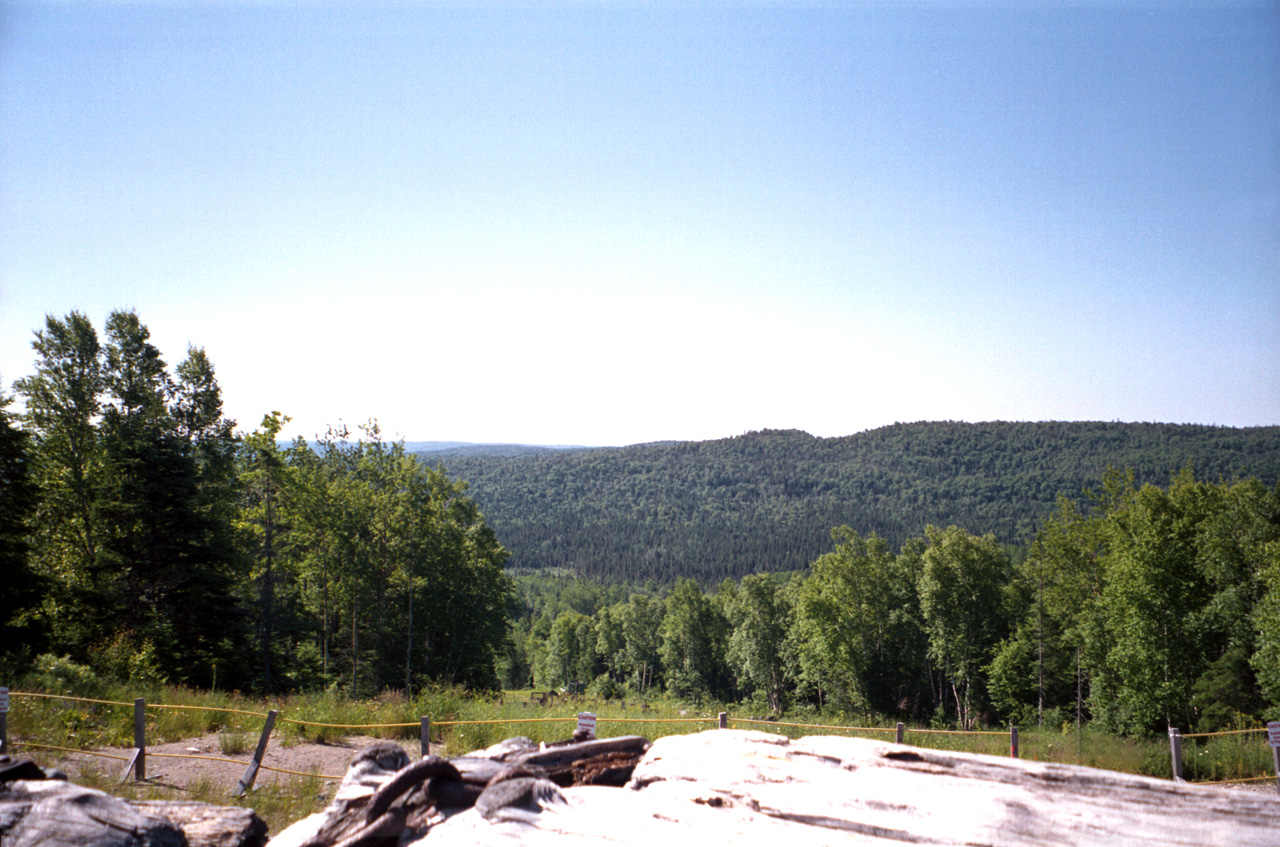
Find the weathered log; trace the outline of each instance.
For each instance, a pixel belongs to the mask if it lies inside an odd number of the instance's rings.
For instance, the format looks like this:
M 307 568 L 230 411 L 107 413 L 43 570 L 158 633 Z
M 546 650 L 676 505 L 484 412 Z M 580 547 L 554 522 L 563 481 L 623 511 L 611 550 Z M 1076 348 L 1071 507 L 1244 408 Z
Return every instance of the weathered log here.
M 562 846 L 564 839 L 642 845 L 695 842 L 771 845 L 782 843 L 884 845 L 908 843 L 954 845 L 1231 845 L 1238 847 L 1273 847 L 1280 842 L 1280 803 L 1273 798 L 1082 767 L 921 749 L 882 742 L 826 736 L 794 740 L 759 732 L 714 730 L 696 735 L 663 738 L 653 744 L 624 790 L 588 786 L 563 789 L 564 803 L 544 804 L 539 812 L 493 822 L 472 809 L 435 825 L 420 846 L 512 844 Z
M 252 809 L 239 807 L 224 807 L 205 803 L 176 801 L 142 801 L 130 803 L 146 814 L 167 819 L 182 831 L 190 847 L 262 847 L 268 842 L 268 826 Z
M 268 827 L 251 809 L 178 801 L 127 802 L 101 792 L 65 782 L 57 770 L 48 774 L 28 760 L 15 760 L 0 755 L 0 846 L 13 847 L 29 844 L 89 847 L 124 845 L 185 845 L 189 847 L 262 847 L 267 841 Z
M 297 822 L 272 840 L 273 847 L 355 847 L 412 840 L 452 814 L 478 806 L 486 820 L 520 819 L 535 814 L 546 804 L 564 802 L 558 786 L 593 784 L 623 785 L 649 745 L 647 739 L 631 736 L 612 739 L 563 742 L 543 748 L 524 738 L 511 739 L 481 751 L 446 761 L 433 756 L 411 764 L 397 745 L 373 745 L 356 756 L 333 801 L 324 811 Z
M 621 786 L 630 778 L 632 769 L 648 749 L 650 742 L 640 736 L 622 736 L 620 737 L 549 745 L 544 749 L 509 758 L 507 762 L 541 768 L 551 781 L 563 787 L 595 784 Z
M 162 815 L 150 814 L 124 801 L 101 792 L 59 780 L 19 780 L 0 783 L 0 843 L 7 847 L 188 847 L 189 842 L 179 827 Z

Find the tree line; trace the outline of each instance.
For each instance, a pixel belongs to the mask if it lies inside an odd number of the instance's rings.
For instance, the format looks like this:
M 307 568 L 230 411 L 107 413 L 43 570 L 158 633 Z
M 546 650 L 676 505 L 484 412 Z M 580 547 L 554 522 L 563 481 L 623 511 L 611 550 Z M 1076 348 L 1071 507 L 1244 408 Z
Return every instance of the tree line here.
M 1200 482 L 1188 468 L 1165 486 L 1136 483 L 1132 472 L 1110 471 L 1095 490 L 1077 500 L 1063 496 L 1024 556 L 1013 556 L 992 535 L 931 526 L 893 551 L 884 539 L 843 526 L 832 532 L 834 546 L 803 572 L 755 575 L 724 581 L 710 593 L 688 578 L 664 589 L 634 587 L 625 598 L 618 587 L 556 578 L 522 577 L 524 615 L 504 675 L 546 688 L 586 684 L 599 694 L 662 689 L 691 699 L 745 703 L 758 710 L 818 708 L 854 715 L 876 714 L 964 727 L 1007 720 L 1053 725 L 1086 719 L 1118 732 L 1143 735 L 1169 725 L 1214 730 L 1238 721 L 1280 716 L 1280 491 L 1256 480 Z
M 1256 477 L 1269 486 L 1280 482 L 1280 427 L 1235 428 L 1148 423 L 1063 422 L 924 423 L 898 424 L 839 438 L 817 438 L 800 431 L 763 431 L 719 440 L 478 456 L 475 449 L 421 454 L 423 459 L 469 481 L 481 509 L 512 554 L 510 567 L 519 572 L 565 568 L 588 578 L 611 582 L 669 582 L 676 576 L 693 577 L 705 586 L 752 573 L 803 569 L 827 549 L 831 527 L 847 525 L 880 537 L 896 549 L 928 525 L 965 527 L 980 535 L 992 532 L 1004 543 L 1025 547 L 1054 510 L 1059 492 L 1076 493 L 1097 482 L 1109 466 L 1133 468 L 1137 484 L 1163 484 L 1188 464 L 1205 480 Z
M 6 590 L 0 592 L 0 662 L 13 674 L 44 652 L 68 657 L 112 678 L 273 692 L 332 686 L 367 695 L 390 687 L 412 689 L 434 680 L 480 687 L 496 685 L 496 663 L 507 642 L 512 585 L 502 568 L 508 555 L 461 484 L 383 441 L 375 420 L 363 425 L 356 440 L 345 427 L 332 428 L 315 443 L 277 441 L 288 417 L 272 411 L 253 432 L 240 432 L 222 413 L 221 391 L 205 351 L 194 348 L 171 370 L 134 312 L 115 311 L 106 319 L 104 339 L 82 313 L 49 318 L 34 337 L 35 373 L 14 383 L 26 409 L 16 414 L 8 396 L 0 407 L 0 553 Z

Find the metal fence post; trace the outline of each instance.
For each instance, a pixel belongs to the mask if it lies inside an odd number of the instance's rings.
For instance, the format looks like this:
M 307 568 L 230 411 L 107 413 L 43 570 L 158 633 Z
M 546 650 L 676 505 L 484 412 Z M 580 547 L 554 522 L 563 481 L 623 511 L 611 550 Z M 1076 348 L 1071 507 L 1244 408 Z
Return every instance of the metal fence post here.
M 145 781 L 145 726 L 146 722 L 145 699 L 139 698 L 134 701 L 134 746 L 136 751 L 136 757 L 134 761 L 134 775 L 135 781 Z
M 1168 731 L 1171 747 L 1171 752 L 1173 776 L 1174 780 L 1178 782 L 1184 782 L 1183 778 L 1182 737 L 1177 727 L 1170 727 Z
M 1010 728 L 1011 757 L 1015 758 L 1019 758 L 1019 744 L 1018 729 L 1016 724 L 1012 724 Z
M 425 758 L 430 755 L 430 720 L 429 716 L 420 716 L 420 723 L 421 757 Z
M 900 744 L 904 744 L 905 726 L 903 722 L 898 722 L 896 726 L 896 743 Z
M 720 712 L 718 718 L 718 729 L 728 729 L 728 712 Z

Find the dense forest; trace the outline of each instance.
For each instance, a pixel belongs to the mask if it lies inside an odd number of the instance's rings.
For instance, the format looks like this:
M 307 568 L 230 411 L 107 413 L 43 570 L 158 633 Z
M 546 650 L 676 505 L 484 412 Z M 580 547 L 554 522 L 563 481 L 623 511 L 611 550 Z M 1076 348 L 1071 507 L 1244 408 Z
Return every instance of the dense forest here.
M 1190 425 L 1098 423 L 940 423 L 898 424 L 842 438 L 817 438 L 798 431 L 764 431 L 716 441 L 640 445 L 620 448 L 479 454 L 476 448 L 418 454 L 470 483 L 470 492 L 512 557 L 509 566 L 516 572 L 562 569 L 598 580 L 667 583 L 679 576 L 694 578 L 706 587 L 751 573 L 801 570 L 828 549 L 831 528 L 844 525 L 878 536 L 896 548 L 928 526 L 963 526 L 978 534 L 993 533 L 1005 544 L 1027 545 L 1062 494 L 1075 498 L 1097 485 L 1109 467 L 1133 469 L 1136 484 L 1162 484 L 1188 466 L 1204 481 L 1256 478 L 1271 486 L 1280 480 L 1280 427 L 1238 429 Z
M 588 684 L 596 693 L 663 688 L 686 698 L 745 703 L 776 713 L 798 706 L 968 726 L 1002 720 L 1053 725 L 1091 719 L 1114 731 L 1143 735 L 1170 725 L 1208 730 L 1280 715 L 1280 491 L 1254 480 L 1208 483 L 1185 470 L 1165 486 L 1137 485 L 1132 474 L 1113 470 L 1100 481 L 1096 493 L 1083 501 L 1061 498 L 1033 541 L 1029 555 L 1015 564 L 992 534 L 974 535 L 961 527 L 929 527 L 894 552 L 883 539 L 841 526 L 832 533 L 834 544 L 803 573 L 749 575 L 706 592 L 688 578 L 655 592 L 564 578 L 522 578 L 524 614 L 505 671 L 510 680 L 549 686 Z
M 1167 724 L 1208 729 L 1280 715 L 1280 429 L 1083 423 L 898 425 L 842 439 L 817 439 L 798 432 L 761 432 L 718 441 L 586 450 L 445 451 L 442 468 L 383 441 L 376 421 L 289 444 L 278 439 L 288 417 L 273 411 L 248 433 L 225 418 L 212 362 L 199 348 L 171 370 L 134 312 L 113 312 L 100 334 L 82 314 L 49 319 L 34 338 L 35 373 L 13 383 L 24 409 L 0 393 L 0 677 L 71 662 L 111 679 L 273 692 L 328 689 L 359 695 L 437 684 L 585 689 L 599 696 L 664 692 L 686 700 L 742 703 L 754 711 L 815 710 L 966 726 L 1010 720 L 1053 725 L 1084 719 L 1123 733 L 1150 733 Z
M 170 371 L 135 313 L 117 311 L 107 319 L 104 344 L 91 322 L 79 313 L 49 319 L 35 337 L 36 373 L 14 383 L 26 406 L 20 417 L 0 405 L 0 558 L 5 580 L 0 596 L 0 672 L 7 677 L 48 657 L 64 657 L 108 678 L 270 692 L 334 686 L 360 695 L 439 682 L 494 686 L 496 660 L 507 644 L 512 585 L 502 568 L 507 555 L 460 484 L 382 441 L 376 423 L 365 424 L 356 440 L 341 428 L 317 442 L 282 446 L 276 438 L 288 417 L 270 412 L 255 432 L 239 432 L 222 414 L 221 394 L 210 359 L 198 348 Z

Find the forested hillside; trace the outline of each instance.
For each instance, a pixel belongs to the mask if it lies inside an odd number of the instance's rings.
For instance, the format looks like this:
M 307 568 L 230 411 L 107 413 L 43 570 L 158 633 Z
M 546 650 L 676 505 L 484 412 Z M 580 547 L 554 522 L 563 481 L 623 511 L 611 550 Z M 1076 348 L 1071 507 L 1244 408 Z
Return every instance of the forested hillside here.
M 1189 465 L 1201 480 L 1257 478 L 1270 487 L 1280 480 L 1280 427 L 1239 429 L 1192 425 L 1099 423 L 938 423 L 898 424 L 842 438 L 817 438 L 798 431 L 763 431 L 721 440 L 498 456 L 422 454 L 421 459 L 471 483 L 469 491 L 512 558 L 508 566 L 516 570 L 565 568 L 587 577 L 634 582 L 692 577 L 706 585 L 750 573 L 802 569 L 829 549 L 831 528 L 842 525 L 879 536 L 895 547 L 930 526 L 960 525 L 978 534 L 993 533 L 1003 543 L 1028 544 L 1061 493 L 1074 498 L 1097 483 L 1109 466 L 1133 469 L 1137 483 L 1164 484 Z
M 546 687 L 587 684 L 594 694 L 661 689 L 692 700 L 742 703 L 779 714 L 795 707 L 970 726 L 1005 722 L 1059 726 L 1086 719 L 1127 735 L 1159 734 L 1172 725 L 1206 732 L 1280 717 L 1280 489 L 1251 480 L 1210 484 L 1182 471 L 1166 486 L 1136 485 L 1131 473 L 1113 470 L 1101 479 L 1089 504 L 1063 498 L 1040 528 L 1025 557 L 1014 563 L 992 534 L 977 536 L 960 527 L 929 528 L 894 551 L 880 538 L 840 527 L 831 534 L 835 544 L 804 573 L 749 575 L 706 592 L 688 578 L 656 592 L 585 580 L 521 576 L 523 614 L 503 673 L 508 682 Z

